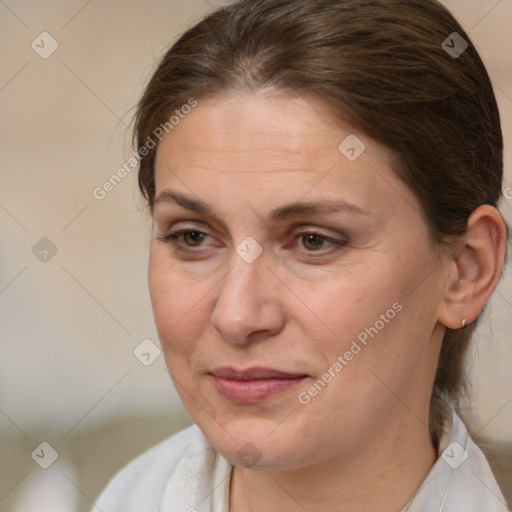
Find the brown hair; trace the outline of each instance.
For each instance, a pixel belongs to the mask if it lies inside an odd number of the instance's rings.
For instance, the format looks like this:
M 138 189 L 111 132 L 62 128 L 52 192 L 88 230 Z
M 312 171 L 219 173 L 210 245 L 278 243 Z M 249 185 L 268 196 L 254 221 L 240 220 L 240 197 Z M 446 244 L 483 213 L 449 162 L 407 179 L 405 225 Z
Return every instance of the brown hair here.
M 151 79 L 139 104 L 135 120 L 135 135 L 140 156 L 139 187 L 151 209 L 155 198 L 154 169 L 156 147 L 143 156 L 141 151 L 158 126 L 165 125 L 170 115 L 192 98 L 199 99 L 240 90 L 262 90 L 285 95 L 316 94 L 328 104 L 335 114 L 353 123 L 369 136 L 388 147 L 396 162 L 396 173 L 417 196 L 434 246 L 442 247 L 453 237 L 465 233 L 468 216 L 481 204 L 496 206 L 500 198 L 503 172 L 503 143 L 498 109 L 488 74 L 468 36 L 446 8 L 434 0 L 242 0 L 215 11 L 184 33 L 164 56 Z M 434 393 L 442 393 L 454 402 L 466 388 L 464 365 L 467 346 L 477 321 L 458 330 L 446 329 L 434 384 Z M 430 429 L 435 445 L 442 427 L 442 418 L 434 400 L 430 400 Z M 450 55 L 446 49 L 462 44 L 460 39 L 453 40 L 454 31 L 469 45 L 459 56 Z

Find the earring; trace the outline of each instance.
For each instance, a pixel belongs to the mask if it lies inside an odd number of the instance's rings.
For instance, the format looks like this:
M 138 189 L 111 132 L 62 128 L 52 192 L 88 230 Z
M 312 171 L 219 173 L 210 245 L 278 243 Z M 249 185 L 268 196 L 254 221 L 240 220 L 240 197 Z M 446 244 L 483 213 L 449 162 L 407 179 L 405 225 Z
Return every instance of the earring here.
M 464 328 L 466 324 L 466 320 L 465 317 L 462 321 L 462 328 Z

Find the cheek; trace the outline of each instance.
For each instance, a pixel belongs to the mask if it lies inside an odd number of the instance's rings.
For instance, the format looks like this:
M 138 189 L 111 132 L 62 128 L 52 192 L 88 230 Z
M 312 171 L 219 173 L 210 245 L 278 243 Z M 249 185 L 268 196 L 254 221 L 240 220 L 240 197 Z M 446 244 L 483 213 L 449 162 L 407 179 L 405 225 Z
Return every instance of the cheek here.
M 386 312 L 400 297 L 400 283 L 392 268 L 382 261 L 373 265 L 362 265 L 358 268 L 354 268 L 349 272 L 340 272 L 339 275 L 320 286 L 316 286 L 305 294 L 306 302 L 311 305 L 319 320 L 329 328 L 332 334 L 342 338 L 353 336 L 379 319 L 379 315 Z
M 364 264 L 354 265 L 349 272 L 341 272 L 321 286 L 315 286 L 301 292 L 307 300 L 315 314 L 314 319 L 309 321 L 313 315 L 298 317 L 304 331 L 309 331 L 310 335 L 321 326 L 323 335 L 315 349 L 324 355 L 330 364 L 352 347 L 357 356 L 352 357 L 360 363 L 351 362 L 350 367 L 372 366 L 383 361 L 382 355 L 385 351 L 386 360 L 402 358 L 408 350 L 421 350 L 408 342 L 416 329 L 423 329 L 422 323 L 426 320 L 418 316 L 421 305 L 417 299 L 417 294 L 422 294 L 421 285 L 415 292 L 411 293 L 424 278 L 421 271 L 429 265 L 412 254 L 407 259 L 380 253 L 374 258 L 369 258 Z M 359 352 L 357 346 L 362 347 Z
M 208 289 L 205 282 L 196 281 L 185 278 L 183 272 L 173 266 L 172 262 L 157 249 L 152 250 L 150 257 L 148 277 L 151 300 L 155 322 L 162 347 L 166 356 L 170 353 L 184 357 L 189 358 L 193 351 L 204 321 L 199 319 L 204 315 Z

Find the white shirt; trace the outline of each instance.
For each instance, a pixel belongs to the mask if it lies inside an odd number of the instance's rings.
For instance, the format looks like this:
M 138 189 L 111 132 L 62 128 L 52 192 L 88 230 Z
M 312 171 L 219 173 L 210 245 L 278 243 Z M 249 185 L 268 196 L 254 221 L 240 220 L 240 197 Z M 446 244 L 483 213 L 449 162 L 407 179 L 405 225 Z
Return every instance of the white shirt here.
M 142 454 L 115 475 L 91 511 L 114 512 L 229 512 L 229 485 L 233 466 L 215 451 L 206 440 L 197 426 L 192 425 Z M 445 431 L 440 441 L 439 456 L 423 483 L 401 512 L 509 512 L 505 500 L 496 482 L 485 456 L 469 436 L 466 427 L 452 408 L 452 421 L 445 421 Z

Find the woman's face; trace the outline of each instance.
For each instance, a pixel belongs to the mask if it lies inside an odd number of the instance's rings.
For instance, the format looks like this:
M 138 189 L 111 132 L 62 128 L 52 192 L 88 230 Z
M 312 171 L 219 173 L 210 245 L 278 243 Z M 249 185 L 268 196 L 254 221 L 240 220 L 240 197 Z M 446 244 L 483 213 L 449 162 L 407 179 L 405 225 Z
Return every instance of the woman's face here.
M 202 101 L 161 140 L 156 157 L 156 197 L 149 272 L 150 290 L 155 319 L 170 376 L 190 416 L 217 450 L 234 464 L 267 468 L 299 468 L 337 457 L 357 456 L 386 441 L 399 424 L 427 432 L 427 411 L 443 329 L 437 321 L 447 273 L 429 246 L 426 227 L 416 197 L 394 174 L 387 151 L 351 125 L 333 118 L 324 102 L 314 98 L 280 99 L 242 93 Z M 171 238 L 165 236 L 184 230 L 188 232 Z

